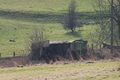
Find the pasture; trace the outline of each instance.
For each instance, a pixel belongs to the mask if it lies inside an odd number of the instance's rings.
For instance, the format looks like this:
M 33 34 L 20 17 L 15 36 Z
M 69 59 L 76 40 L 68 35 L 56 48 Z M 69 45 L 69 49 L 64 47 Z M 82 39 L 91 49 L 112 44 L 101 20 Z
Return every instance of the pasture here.
M 54 12 L 59 13 L 66 12 L 66 11 L 71 0 L 20 0 L 22 1 L 16 0 L 0 0 L 0 10 L 5 10 L 18 11 L 25 12 L 23 11 L 27 12 L 25 11 L 32 12 Z M 78 11 L 83 12 L 89 12 L 94 11 L 93 6 L 93 2 L 94 4 L 95 0 L 75 0 L 77 1 Z
M 40 29 L 44 30 L 44 34 L 46 38 L 52 41 L 58 41 L 62 40 L 65 41 L 69 40 L 82 39 L 82 38 L 90 40 L 89 37 L 89 33 L 91 32 L 90 29 L 92 30 L 95 26 L 96 25 L 85 25 L 85 27 L 80 28 L 82 29 L 77 29 L 77 32 L 73 34 L 69 33 L 68 31 L 64 30 L 61 24 L 57 23 L 49 23 L 47 24 L 43 23 L 29 22 L 25 22 L 13 20 L 9 20 L 4 19 L 0 20 L 1 25 L 0 36 L 1 37 L 0 42 L 0 53 L 2 53 L 2 56 L 11 56 L 14 50 L 17 54 L 17 55 L 22 54 L 24 54 L 26 50 L 24 49 L 27 49 L 30 36 L 36 28 L 39 29 Z M 11 39 L 15 39 L 15 42 L 10 42 L 10 40 L 13 40 Z M 88 28 L 89 26 L 89 30 Z
M 66 64 L 56 64 L 50 65 L 46 64 L 42 65 L 38 64 L 40 65 L 27 66 L 25 67 L 21 67 L 15 68 L 17 67 L 11 68 L 6 68 L 0 69 L 0 80 L 119 80 L 120 78 L 120 71 L 119 69 L 120 65 L 119 61 L 113 61 L 110 60 L 106 61 L 95 61 L 92 63 L 88 62 L 90 61 L 82 62 L 78 62 Z
M 72 34 L 65 30 L 64 29 L 62 24 L 61 24 L 63 21 L 64 15 L 67 11 L 70 0 L 29 0 L 24 0 L 18 1 L 20 0 L 0 0 L 0 52 L 2 55 L 2 57 L 12 56 L 12 55 L 15 50 L 17 56 L 18 55 L 23 55 L 28 54 L 27 49 L 30 35 L 31 35 L 35 28 L 38 29 L 42 29 L 44 32 L 46 38 L 52 41 L 56 41 L 61 40 L 65 41 L 68 40 L 83 39 L 87 40 L 86 39 L 90 42 L 92 41 L 89 39 L 89 35 L 91 31 L 93 32 L 96 25 L 92 24 L 82 25 L 85 27 L 79 28 L 78 28 L 76 33 Z M 76 0 L 77 2 L 77 11 L 81 14 L 77 17 L 81 20 L 86 23 L 93 23 L 96 15 L 93 16 L 94 12 L 93 6 L 94 2 L 94 0 Z M 13 43 L 12 40 L 15 40 Z

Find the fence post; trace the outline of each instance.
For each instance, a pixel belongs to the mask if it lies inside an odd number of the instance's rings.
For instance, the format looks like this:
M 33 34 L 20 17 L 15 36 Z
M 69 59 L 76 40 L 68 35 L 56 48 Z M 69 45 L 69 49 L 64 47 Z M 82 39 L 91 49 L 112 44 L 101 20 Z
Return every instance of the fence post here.
M 13 57 L 15 57 L 15 52 L 13 52 Z
M 1 57 L 1 52 L 0 54 L 0 59 Z
M 92 44 L 91 43 L 92 51 L 94 49 L 94 45 Z
M 90 45 L 92 46 L 92 53 L 94 56 L 95 51 L 94 53 L 94 44 Z

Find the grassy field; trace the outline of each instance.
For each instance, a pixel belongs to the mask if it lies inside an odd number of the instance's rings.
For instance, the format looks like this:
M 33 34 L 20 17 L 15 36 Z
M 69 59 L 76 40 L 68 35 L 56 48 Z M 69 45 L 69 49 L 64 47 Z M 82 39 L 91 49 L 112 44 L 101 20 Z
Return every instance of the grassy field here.
M 0 80 L 120 80 L 120 71 L 118 71 L 118 69 L 120 66 L 120 65 L 119 61 L 99 61 L 92 63 L 83 62 L 81 63 L 61 64 L 55 65 L 57 64 L 52 65 L 44 64 L 45 65 L 36 66 L 32 66 L 20 68 L 6 68 L 0 69 Z
M 0 53 L 1 53 L 3 57 L 10 56 L 12 56 L 13 52 L 15 51 L 17 55 L 22 55 L 27 53 L 26 51 L 30 35 L 31 35 L 35 28 L 40 29 L 42 28 L 44 31 L 46 38 L 53 41 L 64 40 L 87 39 L 90 43 L 92 41 L 89 39 L 89 35 L 92 30 L 93 33 L 95 27 L 96 26 L 91 24 L 87 25 L 83 25 L 83 28 L 78 28 L 76 33 L 72 34 L 67 31 L 63 29 L 63 25 L 60 23 L 62 22 L 64 17 L 63 14 L 68 11 L 66 11 L 71 0 L 20 0 L 22 1 L 16 0 L 0 0 Z M 93 3 L 94 5 L 95 0 L 76 0 L 77 2 L 77 10 L 81 15 L 77 17 L 80 18 L 84 23 L 84 21 L 87 23 L 92 22 L 94 21 L 94 17 L 92 16 L 94 12 Z M 11 42 L 8 40 L 12 40 L 15 39 L 15 42 Z
M 2 56 L 12 56 L 13 51 L 14 51 L 18 54 L 16 55 L 21 55 L 26 53 L 26 51 L 30 35 L 32 34 L 35 28 L 40 29 L 42 28 L 44 31 L 45 37 L 50 40 L 53 41 L 58 41 L 63 40 L 63 41 L 79 39 L 85 39 L 90 41 L 89 36 L 88 38 L 89 34 L 95 25 L 85 25 L 83 28 L 79 29 L 78 30 L 76 33 L 72 34 L 63 29 L 62 25 L 59 23 L 46 23 L 48 24 L 43 23 L 29 22 L 25 22 L 13 20 L 4 19 L 0 19 L 0 26 L 1 24 L 0 29 L 1 27 L 0 34 L 0 53 L 2 53 Z M 16 42 L 11 42 L 8 40 L 13 40 L 11 39 L 15 39 Z M 82 29 L 82 33 L 81 31 Z
M 66 11 L 69 4 L 71 0 L 20 0 L 22 1 L 16 0 L 0 0 L 0 10 L 7 10 L 18 11 L 22 11 L 37 12 L 58 12 L 60 13 Z M 85 12 L 93 11 L 94 10 L 93 7 L 93 2 L 96 0 L 76 0 L 78 8 L 78 11 Z

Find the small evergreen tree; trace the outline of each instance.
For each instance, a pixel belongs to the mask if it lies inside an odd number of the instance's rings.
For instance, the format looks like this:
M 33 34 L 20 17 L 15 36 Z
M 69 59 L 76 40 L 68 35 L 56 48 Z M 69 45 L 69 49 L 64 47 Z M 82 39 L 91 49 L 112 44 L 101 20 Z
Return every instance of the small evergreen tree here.
M 64 21 L 65 19 L 64 23 L 64 27 L 65 29 L 69 29 L 73 32 L 74 32 L 76 27 L 77 27 L 77 23 L 76 12 L 76 4 L 75 0 L 72 0 L 69 6 L 68 12 L 65 16 L 65 17 Z

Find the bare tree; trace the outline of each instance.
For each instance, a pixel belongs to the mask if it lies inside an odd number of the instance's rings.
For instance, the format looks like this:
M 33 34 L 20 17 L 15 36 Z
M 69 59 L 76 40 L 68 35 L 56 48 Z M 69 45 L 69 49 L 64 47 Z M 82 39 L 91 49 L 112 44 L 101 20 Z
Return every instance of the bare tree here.
M 115 46 L 115 42 L 118 46 L 119 45 L 120 31 L 120 0 L 113 0 L 113 3 L 111 3 L 111 0 L 95 0 L 97 1 L 97 5 L 95 6 L 97 6 L 97 10 L 95 9 L 97 13 L 98 15 L 99 13 L 99 17 L 97 17 L 97 24 L 99 21 L 98 28 L 96 30 L 96 34 L 93 34 L 96 35 L 97 33 L 98 37 L 97 35 L 98 38 L 95 40 L 98 45 L 100 45 L 104 42 L 111 42 L 112 47 L 114 44 Z
M 118 32 L 119 38 L 120 40 L 120 0 L 114 0 L 113 3 L 113 8 L 114 14 L 113 18 L 117 24 L 118 28 Z
M 108 14 L 108 7 L 106 5 L 106 1 L 104 0 L 96 0 L 95 4 L 96 3 L 94 6 L 95 6 L 95 11 L 97 15 L 98 13 L 98 17 L 96 17 L 96 20 L 97 28 L 95 28 L 94 32 L 92 32 L 90 33 L 90 37 L 92 41 L 92 42 L 96 44 L 96 47 L 99 46 L 101 47 L 103 43 L 107 41 L 108 38 L 109 40 L 110 36 L 109 22 L 109 18 L 107 18 Z

